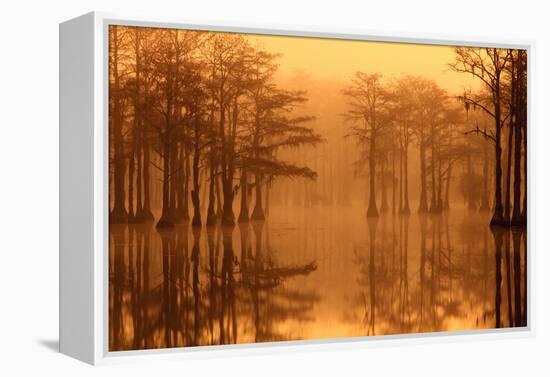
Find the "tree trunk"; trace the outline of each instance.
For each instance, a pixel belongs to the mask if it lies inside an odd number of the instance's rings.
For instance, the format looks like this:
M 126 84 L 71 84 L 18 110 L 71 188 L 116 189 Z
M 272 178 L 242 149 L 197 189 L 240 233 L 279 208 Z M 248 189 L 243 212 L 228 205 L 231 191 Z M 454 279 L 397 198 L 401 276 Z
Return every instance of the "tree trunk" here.
M 269 216 L 270 204 L 270 197 L 272 185 L 272 181 L 270 177 L 266 185 L 266 189 L 264 211 L 265 216 L 267 217 Z
M 233 204 L 235 192 L 233 186 L 233 180 L 235 168 L 234 164 L 235 144 L 236 132 L 238 117 L 238 96 L 234 96 L 232 110 L 230 114 L 230 126 L 229 139 L 226 143 L 226 148 L 224 148 L 226 152 L 225 156 L 226 170 L 222 176 L 224 201 L 222 217 L 222 225 L 229 226 L 235 225 L 235 216 L 233 210 Z
M 134 200 L 134 183 L 135 161 L 135 135 L 132 136 L 131 149 L 129 158 L 128 171 L 128 223 L 135 223 Z M 133 131 L 135 133 L 135 127 Z
M 437 186 L 435 172 L 436 159 L 435 146 L 435 138 L 434 131 L 432 131 L 432 135 L 431 156 L 431 165 L 430 169 L 432 186 L 431 189 L 431 201 L 429 211 L 433 213 L 437 212 L 437 208 L 436 197 Z
M 508 141 L 507 150 L 506 181 L 505 183 L 506 187 L 504 209 L 503 226 L 510 226 L 511 202 L 511 190 L 512 156 L 512 150 L 513 146 L 512 141 L 514 134 L 514 126 L 511 120 L 509 126 Z
M 217 176 L 215 180 L 216 205 L 216 220 L 220 220 L 221 222 L 223 211 L 222 189 L 221 187 L 220 180 L 223 179 L 219 176 Z
M 137 181 L 136 190 L 136 222 L 138 223 L 142 221 L 143 217 L 143 160 L 142 162 L 143 154 L 143 147 L 141 139 L 141 134 L 139 137 L 136 157 L 137 159 L 137 170 L 136 183 Z
M 440 152 L 438 149 L 438 185 L 436 203 L 437 207 L 437 211 L 440 212 L 443 210 L 443 201 L 442 197 L 443 187 L 443 181 L 442 164 Z
M 392 155 L 392 176 L 391 180 L 392 184 L 392 215 L 396 215 L 396 191 L 395 164 L 395 150 L 393 150 Z
M 171 146 L 169 141 L 164 140 L 163 147 L 163 171 L 162 194 L 162 210 L 161 217 L 157 223 L 156 227 L 159 229 L 164 228 L 173 228 L 174 224 L 171 217 L 170 198 L 170 184 L 171 176 L 170 178 L 171 156 Z M 166 139 L 166 135 L 164 138 Z
M 452 175 L 453 164 L 451 162 L 448 167 L 447 175 L 446 180 L 445 198 L 444 200 L 443 209 L 447 211 L 450 210 L 450 190 Z
M 521 151 L 522 147 L 522 126 L 527 126 L 524 124 L 524 114 L 525 110 L 524 101 L 523 74 L 523 64 L 521 51 L 517 52 L 518 62 L 516 86 L 517 90 L 516 98 L 515 139 L 514 182 L 514 196 L 513 213 L 511 223 L 514 226 L 522 226 L 526 224 L 526 218 L 522 216 L 521 205 L 521 161 L 522 155 Z M 524 206 L 526 206 L 526 201 L 527 193 L 525 184 L 524 199 Z M 527 151 L 525 148 L 525 161 L 527 156 Z M 526 182 L 527 176 L 526 175 L 525 180 Z
M 527 223 L 527 213 L 528 205 L 527 207 L 528 186 L 527 188 L 528 180 L 528 173 L 527 160 L 528 156 L 527 151 L 527 124 L 525 123 L 522 128 L 523 134 L 523 147 L 524 155 L 523 162 L 524 182 L 523 205 L 523 209 L 521 217 L 522 217 L 522 222 L 525 226 Z
M 426 213 L 428 209 L 427 206 L 426 182 L 426 178 L 425 147 L 424 142 L 422 137 L 420 143 L 420 168 L 421 188 L 419 206 L 418 213 Z
M 380 211 L 381 213 L 385 213 L 387 212 L 389 208 L 387 199 L 386 184 L 386 170 L 385 172 L 386 159 L 382 157 L 381 162 L 381 169 L 380 167 L 381 173 L 381 191 L 382 199 Z
M 175 175 L 175 186 L 174 190 L 175 192 L 176 202 L 174 210 L 174 222 L 178 224 L 184 222 L 184 212 L 183 208 L 184 196 L 184 190 L 185 188 L 184 183 L 185 167 L 184 163 L 185 159 L 185 150 L 184 143 L 178 143 L 175 148 L 175 152 L 177 155 L 177 166 L 176 170 L 173 170 Z
M 145 144 L 143 148 L 144 149 L 143 170 L 143 197 L 144 195 L 143 203 L 143 207 L 142 222 L 147 223 L 154 221 L 154 217 L 151 210 L 151 206 L 150 179 L 150 147 Z
M 490 222 L 490 226 L 503 226 L 504 223 L 502 197 L 502 164 L 501 159 L 502 155 L 501 142 L 501 111 L 500 88 L 500 77 L 497 75 L 496 84 L 496 91 L 494 94 L 495 122 L 495 203 L 493 216 Z
M 216 175 L 217 164 L 216 153 L 216 148 L 215 139 L 212 138 L 210 141 L 212 143 L 209 149 L 210 178 L 209 182 L 208 197 L 208 201 L 207 216 L 206 225 L 211 226 L 215 225 L 216 221 L 215 204 Z M 214 105 L 212 104 L 209 117 L 210 127 L 213 131 L 215 129 L 214 120 Z
M 256 221 L 265 221 L 265 216 L 263 208 L 262 197 L 262 179 L 259 174 L 255 174 L 255 204 L 253 212 L 251 216 L 251 220 Z
M 244 168 L 241 173 L 240 187 L 241 193 L 241 207 L 238 221 L 241 223 L 245 223 L 249 221 L 248 196 L 247 171 Z
M 141 195 L 142 195 L 141 188 L 141 149 L 142 137 L 141 133 L 140 106 L 140 65 L 139 30 L 136 29 L 135 34 L 134 46 L 135 58 L 135 86 L 133 102 L 134 111 L 133 130 L 132 134 L 133 136 L 132 144 L 133 150 L 131 155 L 130 170 L 133 171 L 134 169 L 135 160 L 137 160 L 137 166 L 136 171 L 137 175 L 135 184 L 136 188 L 136 209 L 134 214 L 133 207 L 134 195 L 129 193 L 130 205 L 129 221 L 136 223 L 140 222 L 143 210 L 142 208 Z M 133 174 L 132 172 L 130 182 L 130 189 L 134 186 Z
M 216 221 L 215 201 L 216 201 L 216 176 L 215 159 L 213 156 L 214 151 L 211 151 L 210 174 L 209 191 L 209 195 L 207 215 L 207 226 L 211 226 L 215 225 Z
M 408 143 L 409 142 L 405 141 L 404 149 L 404 153 L 403 157 L 404 165 L 403 173 L 404 177 L 403 176 L 404 182 L 403 186 L 404 192 L 404 200 L 403 207 L 401 212 L 404 214 L 410 214 L 409 197 L 408 164 Z M 408 129 L 407 127 L 406 130 Z
M 190 159 L 191 161 L 190 153 L 187 147 L 184 147 L 185 155 L 185 166 L 183 180 L 183 191 L 182 206 L 181 204 L 182 210 L 182 217 L 184 221 L 189 220 L 189 196 L 190 186 L 191 168 L 191 164 Z
M 176 198 L 177 190 L 176 192 L 177 182 L 176 180 L 177 176 L 176 171 L 181 164 L 179 161 L 177 151 L 177 143 L 171 143 L 170 150 L 171 148 L 169 163 L 170 163 L 169 178 L 169 216 L 171 221 L 175 223 L 177 196 Z
M 483 168 L 483 179 L 482 183 L 481 204 L 479 210 L 482 211 L 487 211 L 490 209 L 489 202 L 489 181 L 488 183 L 489 175 L 489 158 L 487 149 L 488 148 L 486 143 L 483 148 L 484 163 Z
M 223 204 L 222 221 L 222 225 L 235 225 L 235 219 L 233 211 L 233 207 L 234 193 L 233 188 L 229 180 L 224 180 L 223 189 L 223 197 L 224 201 Z
M 511 185 L 512 163 L 512 151 L 513 145 L 512 141 L 514 136 L 515 123 L 517 123 L 517 83 L 515 75 L 516 75 L 516 63 L 514 60 L 513 51 L 509 50 L 511 57 L 511 69 L 510 96 L 509 113 L 510 111 L 508 129 L 507 162 L 506 188 L 504 210 L 505 214 L 504 221 L 504 225 L 509 226 L 511 218 Z
M 375 133 L 374 126 L 372 126 L 371 131 L 370 143 L 369 158 L 369 171 L 370 175 L 369 184 L 369 204 L 367 212 L 367 217 L 378 217 L 378 212 L 376 204 L 376 197 L 375 184 L 376 170 L 375 172 L 376 164 L 375 156 L 376 148 L 376 138 Z
M 225 195 L 226 191 L 229 197 L 229 189 L 226 188 L 227 182 L 227 168 L 228 150 L 229 148 L 226 141 L 225 128 L 225 120 L 226 114 L 225 103 L 221 99 L 219 109 L 219 132 L 220 140 L 221 162 L 221 174 L 222 186 L 224 194 L 224 198 L 223 209 L 221 207 L 221 196 L 219 192 L 219 186 L 217 191 L 218 197 L 218 202 L 217 200 L 218 208 L 218 217 L 221 217 L 222 225 L 224 222 L 224 210 L 227 204 L 225 203 L 226 199 Z M 222 88 L 220 88 L 220 98 L 224 99 L 223 98 Z M 228 206 L 228 210 L 233 209 Z M 228 222 L 230 216 L 228 212 Z M 215 182 L 219 185 L 219 181 Z
M 200 125 L 197 119 L 195 119 L 195 125 L 193 165 L 193 189 L 191 192 L 192 201 L 194 209 L 194 212 L 192 222 L 192 227 L 198 227 L 202 226 L 201 216 L 200 197 L 200 179 L 199 175 L 200 151 L 200 133 L 199 129 Z
M 114 204 L 108 221 L 112 224 L 128 223 L 128 215 L 125 205 L 125 191 L 124 187 L 125 181 L 125 172 L 124 143 L 122 131 L 123 120 L 122 109 L 122 105 L 120 97 L 120 87 L 118 69 L 118 34 L 116 27 L 112 29 L 112 41 L 111 46 L 112 66 L 113 78 L 111 94 L 112 106 L 112 123 L 114 171 Z
M 401 140 L 400 139 L 399 154 L 399 208 L 399 213 L 403 213 L 403 148 L 401 144 Z

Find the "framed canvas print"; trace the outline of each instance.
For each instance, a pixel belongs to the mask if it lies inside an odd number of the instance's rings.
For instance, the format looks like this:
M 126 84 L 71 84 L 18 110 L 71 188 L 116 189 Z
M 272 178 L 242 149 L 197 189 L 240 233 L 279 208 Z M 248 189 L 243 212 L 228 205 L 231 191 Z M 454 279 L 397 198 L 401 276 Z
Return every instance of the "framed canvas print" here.
M 205 25 L 92 13 L 60 24 L 60 350 L 92 364 L 151 357 L 193 357 L 219 352 L 236 353 L 363 345 L 379 342 L 419 342 L 437 335 L 437 339 L 522 336 L 533 333 L 530 232 L 529 142 L 532 132 L 529 115 L 532 42 L 444 39 L 399 35 L 366 35 L 359 31 Z

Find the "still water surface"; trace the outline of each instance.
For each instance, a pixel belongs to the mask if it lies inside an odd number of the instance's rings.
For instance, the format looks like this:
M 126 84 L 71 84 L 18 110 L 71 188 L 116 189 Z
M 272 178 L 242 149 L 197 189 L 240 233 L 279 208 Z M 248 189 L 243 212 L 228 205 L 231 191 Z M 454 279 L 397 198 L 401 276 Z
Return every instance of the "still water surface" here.
M 157 232 L 152 225 L 112 225 L 110 229 L 109 266 L 109 347 L 111 351 L 155 348 L 396 334 L 525 326 L 527 317 L 526 294 L 526 238 L 523 230 L 492 230 L 487 226 L 489 215 L 455 209 L 443 215 L 382 216 L 376 220 L 367 220 L 363 211 L 340 207 L 328 208 L 321 207 L 301 210 L 274 208 L 265 223 L 240 224 L 231 229 L 216 227 L 197 230 L 181 225 L 172 232 Z

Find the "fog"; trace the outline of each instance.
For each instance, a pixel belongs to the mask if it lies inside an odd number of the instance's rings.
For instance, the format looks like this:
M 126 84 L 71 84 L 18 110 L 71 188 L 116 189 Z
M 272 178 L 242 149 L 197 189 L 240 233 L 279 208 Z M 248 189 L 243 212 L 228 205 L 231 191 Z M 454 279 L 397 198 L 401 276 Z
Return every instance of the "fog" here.
M 526 110 L 527 57 L 525 51 L 239 34 L 114 26 L 109 31 L 109 349 L 118 350 L 411 333 L 525 326 L 527 249 Z

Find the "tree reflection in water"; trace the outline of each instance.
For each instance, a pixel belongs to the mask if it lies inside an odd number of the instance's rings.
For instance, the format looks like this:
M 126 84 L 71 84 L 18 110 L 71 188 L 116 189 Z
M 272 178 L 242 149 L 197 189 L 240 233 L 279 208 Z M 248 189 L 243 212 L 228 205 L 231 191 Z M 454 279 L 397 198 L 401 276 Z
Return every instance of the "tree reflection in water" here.
M 356 282 L 359 288 L 356 294 L 349 300 L 344 317 L 353 330 L 353 335 L 369 335 L 435 332 L 440 331 L 527 326 L 526 306 L 525 273 L 526 259 L 525 245 L 521 241 L 524 237 L 525 229 L 488 228 L 477 215 L 468 215 L 457 225 L 457 231 L 453 232 L 448 214 L 411 216 L 401 215 L 395 219 L 384 217 L 367 220 L 368 235 L 365 241 L 356 242 L 354 248 L 354 260 L 358 267 Z M 411 235 L 409 229 L 412 223 L 416 233 Z M 491 233 L 493 244 L 489 243 Z M 393 223 L 388 228 L 387 222 Z
M 372 335 L 412 333 L 501 327 L 521 327 L 527 324 L 526 285 L 526 242 L 524 229 L 491 229 L 482 215 L 469 213 L 406 215 L 385 214 L 376 219 L 355 218 L 351 213 L 338 225 L 322 212 L 309 216 L 305 210 L 303 218 L 285 219 L 278 223 L 261 222 L 241 223 L 233 227 L 212 226 L 201 229 L 182 224 L 170 231 L 159 231 L 148 225 L 111 225 L 110 232 L 109 294 L 109 346 L 111 350 L 120 350 L 243 343 Z
M 311 320 L 311 311 L 319 296 L 312 290 L 300 290 L 289 287 L 287 283 L 297 276 L 307 276 L 316 270 L 315 262 L 300 264 L 278 264 L 270 253 L 275 253 L 264 233 L 266 225 L 262 222 L 250 224 L 240 224 L 238 228 L 239 247 L 235 248 L 235 227 L 208 227 L 204 229 L 182 226 L 172 231 L 159 231 L 145 225 L 117 225 L 110 228 L 110 322 L 109 328 L 110 350 L 119 350 L 259 342 L 294 339 L 300 337 L 292 332 L 300 328 L 299 323 Z

